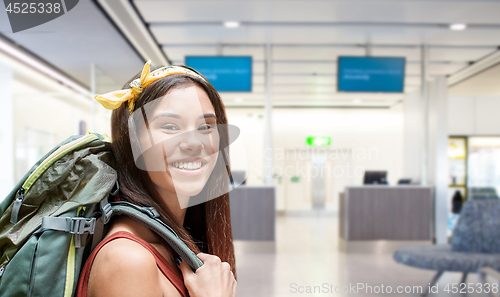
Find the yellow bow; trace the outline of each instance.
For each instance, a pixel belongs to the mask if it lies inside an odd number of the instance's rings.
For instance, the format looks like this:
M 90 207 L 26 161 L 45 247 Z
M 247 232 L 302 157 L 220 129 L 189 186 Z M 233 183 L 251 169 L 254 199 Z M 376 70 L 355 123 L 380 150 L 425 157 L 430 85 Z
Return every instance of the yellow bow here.
M 117 109 L 123 102 L 128 101 L 130 114 L 133 112 L 135 104 L 135 100 L 139 97 L 145 87 L 155 81 L 164 77 L 176 74 L 185 74 L 195 76 L 203 80 L 206 80 L 196 73 L 186 68 L 178 66 L 168 66 L 160 68 L 150 73 L 150 66 L 151 62 L 149 59 L 144 66 L 140 78 L 133 80 L 130 84 L 131 89 L 120 90 L 111 92 L 101 95 L 97 95 L 93 97 L 107 109 Z

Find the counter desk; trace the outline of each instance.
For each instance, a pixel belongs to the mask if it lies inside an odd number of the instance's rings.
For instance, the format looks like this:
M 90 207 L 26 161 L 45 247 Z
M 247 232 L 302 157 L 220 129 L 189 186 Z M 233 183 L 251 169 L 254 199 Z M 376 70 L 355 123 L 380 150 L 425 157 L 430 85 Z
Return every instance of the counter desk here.
M 275 192 L 275 186 L 241 186 L 229 192 L 231 213 L 231 221 L 234 244 L 236 252 L 274 252 L 275 248 L 276 209 Z
M 373 186 L 360 186 L 346 187 L 345 192 L 340 194 L 339 204 L 339 232 L 341 239 L 347 241 L 390 240 L 413 241 L 428 241 L 434 238 L 434 209 L 433 188 L 421 186 L 393 186 L 375 185 Z

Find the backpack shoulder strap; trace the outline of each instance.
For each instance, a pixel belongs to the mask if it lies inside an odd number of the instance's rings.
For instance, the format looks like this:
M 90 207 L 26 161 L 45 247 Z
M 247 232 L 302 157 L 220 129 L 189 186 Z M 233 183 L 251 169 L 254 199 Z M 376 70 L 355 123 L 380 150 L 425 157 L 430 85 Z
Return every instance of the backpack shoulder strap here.
M 203 263 L 186 245 L 178 236 L 173 229 L 160 220 L 160 214 L 152 207 L 142 207 L 126 202 L 112 202 L 111 204 L 113 215 L 126 215 L 144 224 L 161 237 L 172 247 L 191 268 L 194 271 L 203 265 Z

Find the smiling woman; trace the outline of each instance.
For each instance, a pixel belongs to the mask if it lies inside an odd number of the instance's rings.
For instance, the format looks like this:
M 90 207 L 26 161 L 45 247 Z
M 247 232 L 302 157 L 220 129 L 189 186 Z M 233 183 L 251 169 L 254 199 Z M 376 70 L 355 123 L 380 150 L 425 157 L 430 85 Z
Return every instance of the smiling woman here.
M 115 217 L 105 238 L 94 251 L 86 263 L 79 282 L 78 296 L 235 296 L 237 288 L 228 194 L 229 157 L 225 149 L 228 145 L 227 121 L 224 107 L 217 92 L 203 76 L 192 69 L 184 66 L 173 66 L 158 68 L 149 74 L 149 61 L 141 74 L 136 76 L 126 85 L 132 88 L 96 97 L 107 108 L 114 109 L 112 119 L 112 147 L 117 161 L 118 181 L 120 186 L 119 199 L 141 206 L 153 207 L 157 209 L 163 221 L 173 229 L 182 241 L 201 258 L 205 264 L 194 272 L 183 262 L 177 267 L 178 255 L 158 236 L 144 225 L 126 217 Z
M 134 155 L 138 167 L 148 172 L 158 191 L 163 192 L 174 193 L 182 208 L 186 208 L 191 197 L 199 194 L 204 187 L 213 171 L 218 158 L 220 137 L 218 129 L 225 128 L 226 124 L 217 125 L 214 107 L 206 93 L 201 87 L 194 86 L 177 87 L 168 92 L 165 96 L 145 105 L 144 113 L 140 110 L 133 113 L 132 119 L 129 123 L 129 130 L 133 131 L 130 139 L 138 138 L 134 142 Z M 214 175 L 227 174 L 214 172 Z M 204 197 L 209 199 L 214 197 Z

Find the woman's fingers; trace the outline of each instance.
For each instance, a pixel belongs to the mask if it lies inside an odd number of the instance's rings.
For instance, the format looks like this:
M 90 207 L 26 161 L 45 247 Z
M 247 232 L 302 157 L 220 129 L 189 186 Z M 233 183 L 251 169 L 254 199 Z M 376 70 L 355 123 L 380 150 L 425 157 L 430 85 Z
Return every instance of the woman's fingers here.
M 234 281 L 232 287 L 232 291 L 234 295 L 236 294 L 237 290 L 237 283 L 238 282 Z
M 184 261 L 182 260 L 181 264 L 179 266 L 180 269 L 184 279 L 186 279 L 196 275 L 192 270 L 190 266 Z
M 204 263 L 194 274 L 186 263 L 182 262 L 180 267 L 183 274 L 186 287 L 188 289 L 190 296 L 197 297 L 235 297 L 237 286 L 230 264 L 227 262 L 222 262 L 218 256 L 202 253 L 198 253 L 197 255 Z
M 204 263 L 209 264 L 219 264 L 221 263 L 221 259 L 218 256 L 202 253 L 197 254 L 197 255 Z
M 209 257 L 213 256 L 212 255 L 204 253 L 198 253 L 197 255 L 204 263 Z

